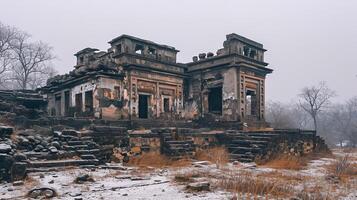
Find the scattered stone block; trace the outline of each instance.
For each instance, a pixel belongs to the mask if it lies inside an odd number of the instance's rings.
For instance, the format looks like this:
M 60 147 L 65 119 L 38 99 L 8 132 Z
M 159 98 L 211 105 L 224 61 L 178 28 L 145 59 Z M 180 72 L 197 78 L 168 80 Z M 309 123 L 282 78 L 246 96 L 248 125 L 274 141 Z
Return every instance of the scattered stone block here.
M 73 181 L 76 183 L 81 184 L 85 182 L 94 182 L 94 180 L 90 175 L 86 174 L 82 174 L 82 175 L 77 176 L 75 180 Z
M 12 165 L 11 172 L 11 176 L 13 181 L 23 180 L 26 177 L 27 173 L 26 171 L 27 167 L 27 163 L 23 162 L 16 162 Z
M 13 186 L 19 186 L 24 184 L 24 182 L 22 181 L 15 181 L 14 183 L 13 181 Z
M 197 192 L 202 191 L 209 191 L 210 189 L 210 183 L 208 182 L 199 182 L 195 183 L 192 183 L 188 184 L 186 188 L 190 190 L 197 191 Z

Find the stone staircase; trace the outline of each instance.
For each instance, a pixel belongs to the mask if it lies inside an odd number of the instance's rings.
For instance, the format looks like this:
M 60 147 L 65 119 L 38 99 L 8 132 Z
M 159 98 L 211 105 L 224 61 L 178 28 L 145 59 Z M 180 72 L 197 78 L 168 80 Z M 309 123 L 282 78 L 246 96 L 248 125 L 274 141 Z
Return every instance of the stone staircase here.
M 179 159 L 187 157 L 192 157 L 194 156 L 195 148 L 193 140 L 188 138 L 178 138 L 176 133 L 177 129 L 168 129 L 170 130 L 163 132 L 162 130 L 160 134 L 161 138 L 161 152 L 166 155 L 170 157 L 172 159 Z
M 58 136 L 58 142 L 61 143 L 61 147 L 60 151 L 56 154 L 43 154 L 39 153 L 35 154 L 27 154 L 32 158 L 29 162 L 28 168 L 29 167 L 28 171 L 36 171 L 40 168 L 64 167 L 71 166 L 94 166 L 106 161 L 108 154 L 111 154 L 113 146 L 109 145 L 100 145 L 93 141 L 93 137 L 89 136 L 82 136 L 80 132 L 73 130 L 64 130 L 61 135 Z
M 229 153 L 230 161 L 253 162 L 257 156 L 264 154 L 265 151 L 270 143 L 278 134 L 273 134 L 262 132 L 246 133 L 230 132 L 228 131 L 226 147 Z

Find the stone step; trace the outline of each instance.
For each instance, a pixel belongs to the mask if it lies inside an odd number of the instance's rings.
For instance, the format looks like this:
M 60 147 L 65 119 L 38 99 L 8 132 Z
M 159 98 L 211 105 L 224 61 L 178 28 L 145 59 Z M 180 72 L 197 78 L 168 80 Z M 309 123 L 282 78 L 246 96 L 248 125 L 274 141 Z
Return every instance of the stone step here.
M 262 150 L 260 149 L 262 148 L 252 147 L 229 147 L 227 148 L 230 153 L 237 153 L 244 154 L 248 152 L 257 153 Z
M 252 162 L 255 160 L 248 158 L 241 158 L 237 159 L 229 159 L 230 162 L 238 161 L 244 163 Z
M 68 141 L 67 143 L 69 146 L 82 145 L 84 144 L 82 140 L 77 140 L 75 141 Z
M 241 140 L 235 139 L 231 141 L 228 143 L 233 144 L 261 144 L 265 145 L 269 143 L 268 141 L 260 140 Z
M 243 158 L 254 159 L 255 157 L 255 155 L 253 154 L 229 154 L 229 157 L 232 159 L 239 159 Z
M 240 144 L 229 144 L 225 146 L 228 148 L 242 147 L 251 148 L 258 148 L 263 149 L 267 147 L 267 144 L 261 144 L 247 143 L 244 143 Z
M 64 160 L 42 161 L 30 161 L 29 163 L 29 167 L 32 168 L 51 167 L 59 167 L 70 166 L 89 165 L 95 165 L 99 164 L 99 161 L 96 159 L 85 160 L 83 159 L 77 160 L 71 159 L 67 159 L 69 160 Z
M 106 134 L 125 134 L 127 130 L 127 128 L 125 127 L 108 126 L 101 126 L 95 125 L 97 126 L 93 126 L 92 125 L 91 130 L 96 131 L 93 133 L 94 135 L 103 133 Z
M 80 134 L 80 132 L 72 129 L 66 129 L 62 131 L 62 136 L 77 136 L 77 138 Z
M 273 139 L 270 137 L 256 136 L 240 135 L 238 136 L 231 136 L 231 140 L 233 141 L 234 140 L 253 140 L 266 141 L 270 141 Z
M 166 144 L 163 146 L 167 146 L 171 148 L 187 147 L 194 147 L 194 145 L 192 144 L 187 143 L 184 143 L 180 144 Z
M 171 141 L 166 141 L 164 142 L 171 145 L 172 144 L 188 144 L 192 145 L 193 143 L 193 141 L 189 140 L 181 140 L 183 141 L 179 140 L 169 140 Z
M 171 151 L 182 152 L 190 151 L 194 151 L 194 148 L 192 147 L 188 147 L 184 148 L 180 147 L 175 147 L 171 148 L 163 148 L 167 151 Z
M 96 156 L 92 154 L 84 154 L 80 155 L 80 158 L 86 160 L 91 160 L 96 159 Z
M 100 153 L 100 149 L 80 149 L 75 151 L 79 154 L 96 154 Z
M 64 147 L 63 145 L 64 149 L 69 150 L 84 150 L 89 148 L 88 145 L 70 145 L 72 146 L 68 145 L 64 145 Z
M 89 136 L 84 136 L 79 138 L 81 139 L 79 140 L 84 141 L 93 141 L 93 137 Z
M 176 157 L 192 156 L 194 155 L 194 152 L 172 152 L 168 153 L 164 153 L 169 156 L 170 159 Z

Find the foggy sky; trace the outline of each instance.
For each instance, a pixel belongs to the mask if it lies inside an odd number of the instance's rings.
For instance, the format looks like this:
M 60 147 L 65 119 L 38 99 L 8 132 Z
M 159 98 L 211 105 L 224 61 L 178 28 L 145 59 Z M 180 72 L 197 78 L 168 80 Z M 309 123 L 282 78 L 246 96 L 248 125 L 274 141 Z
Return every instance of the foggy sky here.
M 74 53 L 86 47 L 92 47 L 107 51 L 111 39 L 122 34 L 128 34 L 172 46 L 180 50 L 178 57 L 178 62 L 188 62 L 192 60 L 192 56 L 202 52 L 213 52 L 222 47 L 226 34 L 236 33 L 262 43 L 267 50 L 265 60 L 275 72 L 267 77 L 266 88 L 267 100 L 289 101 L 296 99 L 302 87 L 313 85 L 323 81 L 339 95 L 334 100 L 340 102 L 357 95 L 357 68 L 356 64 L 357 52 L 357 1 L 349 0 L 242 0 L 179 0 L 175 1 L 171 0 L 142 1 L 132 0 L 123 1 L 115 0 L 0 0 L 0 21 L 5 24 L 15 26 L 30 33 L 37 40 L 41 40 L 51 45 L 57 58 L 53 63 L 55 68 L 61 74 L 72 70 L 75 63 Z

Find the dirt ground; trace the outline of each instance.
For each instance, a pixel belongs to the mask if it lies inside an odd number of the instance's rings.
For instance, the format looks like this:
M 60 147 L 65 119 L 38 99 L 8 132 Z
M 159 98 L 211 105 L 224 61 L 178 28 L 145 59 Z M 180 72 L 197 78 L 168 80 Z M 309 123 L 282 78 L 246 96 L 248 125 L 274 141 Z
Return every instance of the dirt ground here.
M 166 199 L 286 199 L 357 199 L 357 149 L 349 150 L 333 149 L 333 155 L 320 157 L 316 156 L 303 167 L 295 169 L 284 169 L 284 165 L 257 165 L 253 163 L 215 163 L 204 161 L 189 161 L 186 165 L 163 167 L 149 167 L 123 166 L 119 164 L 114 164 L 93 169 L 75 168 L 66 168 L 49 171 L 29 173 L 23 185 L 4 183 L 0 184 L 0 199 L 28 199 L 27 194 L 31 189 L 44 187 L 53 188 L 58 195 L 52 199 Z M 87 174 L 94 180 L 81 183 L 75 183 L 75 178 L 83 174 Z M 209 190 L 199 187 L 195 188 L 189 186 L 202 183 L 209 183 Z

